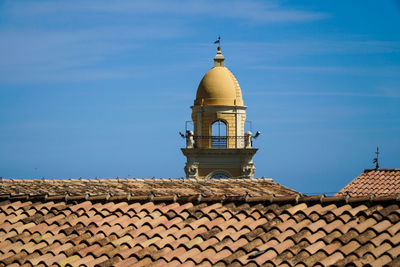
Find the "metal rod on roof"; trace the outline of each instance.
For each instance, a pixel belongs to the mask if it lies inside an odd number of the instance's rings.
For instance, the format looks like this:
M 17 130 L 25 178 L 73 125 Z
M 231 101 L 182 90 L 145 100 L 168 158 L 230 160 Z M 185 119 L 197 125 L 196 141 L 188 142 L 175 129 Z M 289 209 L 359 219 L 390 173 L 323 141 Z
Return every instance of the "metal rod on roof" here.
M 377 147 L 376 153 L 375 151 L 376 156 L 373 160 L 373 164 L 374 163 L 376 164 L 375 168 L 378 169 L 379 169 L 379 156 L 380 152 L 379 151 L 379 147 Z

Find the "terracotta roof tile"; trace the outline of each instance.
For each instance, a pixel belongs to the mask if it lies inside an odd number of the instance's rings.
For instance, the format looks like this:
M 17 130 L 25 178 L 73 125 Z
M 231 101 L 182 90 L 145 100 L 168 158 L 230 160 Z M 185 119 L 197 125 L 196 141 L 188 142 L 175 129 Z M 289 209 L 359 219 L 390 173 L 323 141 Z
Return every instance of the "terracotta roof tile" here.
M 296 196 L 274 197 L 267 195 L 244 196 L 240 195 L 199 196 L 198 194 L 149 196 L 160 183 L 146 181 L 130 183 L 129 188 L 134 194 L 116 194 L 124 191 L 123 182 L 101 181 L 60 182 L 59 187 L 72 192 L 69 199 L 64 195 L 40 196 L 30 199 L 26 197 L 0 196 L 0 225 L 4 226 L 0 231 L 0 265 L 21 265 L 48 266 L 53 264 L 77 266 L 81 265 L 92 266 L 143 266 L 147 265 L 222 266 L 249 265 L 284 266 L 324 264 L 344 265 L 353 263 L 357 266 L 370 263 L 393 265 L 400 252 L 400 211 L 396 195 L 381 197 L 328 197 L 314 196 L 308 197 Z M 197 187 L 204 191 L 224 192 L 215 185 L 184 181 L 183 185 L 191 190 Z M 171 193 L 177 188 L 174 182 L 165 181 L 161 186 L 166 193 L 169 184 Z M 98 196 L 91 190 L 89 198 L 85 193 L 95 183 L 101 184 Z M 32 182 L 22 182 L 31 185 L 52 185 L 51 181 L 38 183 Z M 141 195 L 134 192 L 135 188 L 147 194 Z M 253 182 L 245 182 L 247 190 Z M 112 194 L 108 195 L 107 187 Z M 85 191 L 83 195 L 76 194 Z
M 337 195 L 349 195 L 354 196 L 376 194 L 374 195 L 396 194 L 400 194 L 400 169 L 377 169 L 379 170 L 366 169 L 361 175 L 356 178 L 337 193 Z
M 102 194 L 111 198 L 115 195 L 126 194 L 130 194 L 144 196 L 148 196 L 152 194 L 163 196 L 167 196 L 175 194 L 184 195 L 196 195 L 201 194 L 206 196 L 225 195 L 237 195 L 241 196 L 247 193 L 252 196 L 269 195 L 275 194 L 280 195 L 298 194 L 295 191 L 273 182 L 272 179 L 254 179 L 250 180 L 242 179 L 227 179 L 198 181 L 189 179 L 109 179 L 87 180 L 44 180 L 39 182 L 36 180 L 13 180 L 3 179 L 0 185 L 0 195 L 9 194 L 32 193 L 32 194 L 67 195 L 72 196 L 81 195 L 90 199 L 92 195 L 98 195 Z M 30 205 L 30 203 L 24 203 L 24 205 Z

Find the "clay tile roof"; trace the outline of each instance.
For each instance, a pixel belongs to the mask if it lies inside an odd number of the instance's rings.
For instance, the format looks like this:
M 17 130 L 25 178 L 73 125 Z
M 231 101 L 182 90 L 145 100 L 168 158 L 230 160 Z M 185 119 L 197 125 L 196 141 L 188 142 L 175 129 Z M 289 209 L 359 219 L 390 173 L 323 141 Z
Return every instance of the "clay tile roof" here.
M 298 192 L 281 185 L 268 178 L 262 178 L 258 179 L 229 179 L 207 180 L 183 179 L 94 179 L 87 180 L 83 179 L 61 180 L 36 180 L 4 179 L 0 180 L 0 195 L 5 194 L 20 195 L 23 199 L 25 194 L 38 195 L 61 195 L 70 197 L 84 195 L 107 195 L 114 196 L 130 194 L 140 196 L 147 196 L 151 195 L 158 196 L 170 196 L 175 194 L 183 196 L 192 195 L 212 196 L 233 195 L 243 195 L 260 196 L 268 194 L 270 195 L 274 194 L 279 196 L 284 195 L 297 195 Z
M 357 196 L 374 194 L 375 195 L 400 194 L 400 169 L 366 169 L 360 176 L 356 177 L 353 181 L 348 184 L 335 195 L 344 195 Z
M 398 266 L 400 253 L 400 199 L 398 195 L 375 196 L 336 196 L 332 197 L 291 195 L 275 196 L 264 192 L 261 185 L 249 193 L 239 188 L 238 182 L 232 181 L 232 189 L 223 181 L 209 182 L 206 188 L 219 193 L 212 195 L 199 196 L 199 190 L 206 190 L 195 181 L 180 181 L 185 194 L 166 193 L 169 185 L 176 191 L 179 187 L 172 181 L 136 181 L 129 186 L 121 187 L 118 181 L 104 181 L 115 193 L 108 192 L 101 186 L 94 188 L 98 181 L 55 181 L 59 188 L 51 187 L 52 181 L 3 181 L 1 189 L 7 194 L 0 194 L 0 266 L 154 266 L 158 265 L 173 266 L 278 266 L 313 265 L 358 266 L 368 264 Z M 42 185 L 40 194 L 29 194 L 33 189 L 27 185 Z M 74 194 L 64 194 L 68 184 L 74 189 Z M 245 182 L 259 185 L 267 181 Z M 142 194 L 134 190 L 134 186 L 138 187 Z M 19 187 L 19 194 L 12 191 Z M 164 183 L 160 188 L 155 187 Z

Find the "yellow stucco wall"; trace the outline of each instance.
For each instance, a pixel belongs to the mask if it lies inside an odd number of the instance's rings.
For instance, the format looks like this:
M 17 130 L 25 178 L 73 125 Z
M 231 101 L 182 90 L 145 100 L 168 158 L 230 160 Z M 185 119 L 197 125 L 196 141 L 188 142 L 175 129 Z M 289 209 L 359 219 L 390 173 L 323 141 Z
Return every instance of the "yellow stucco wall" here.
M 215 112 L 202 112 L 201 117 L 201 131 L 199 131 L 198 126 L 198 118 L 197 113 L 192 113 L 192 117 L 194 128 L 194 136 L 212 136 L 212 124 L 219 120 L 225 122 L 227 130 L 226 136 L 230 137 L 239 136 L 244 136 L 244 126 L 246 118 L 246 114 L 241 112 L 240 117 L 240 122 L 236 127 L 236 118 L 237 114 L 233 113 Z M 204 148 L 211 148 L 211 139 L 204 139 L 198 142 L 199 147 Z M 237 140 L 234 138 L 228 138 L 227 143 L 227 148 L 237 148 Z M 237 127 L 239 127 L 239 134 L 237 134 Z M 220 135 L 225 137 L 225 132 Z

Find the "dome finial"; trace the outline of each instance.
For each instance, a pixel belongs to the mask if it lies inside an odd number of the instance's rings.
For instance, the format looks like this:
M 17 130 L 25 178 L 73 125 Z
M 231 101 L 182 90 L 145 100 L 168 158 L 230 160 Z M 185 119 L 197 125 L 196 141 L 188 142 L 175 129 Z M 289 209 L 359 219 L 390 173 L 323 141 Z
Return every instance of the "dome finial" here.
M 217 49 L 217 54 L 214 58 L 214 67 L 224 67 L 224 56 L 222 55 L 221 48 L 219 45 Z
M 217 54 L 214 58 L 214 67 L 224 67 L 224 56 L 222 55 L 221 48 L 221 39 L 220 35 L 219 35 L 217 40 L 214 43 L 214 44 L 218 44 L 217 53 Z

